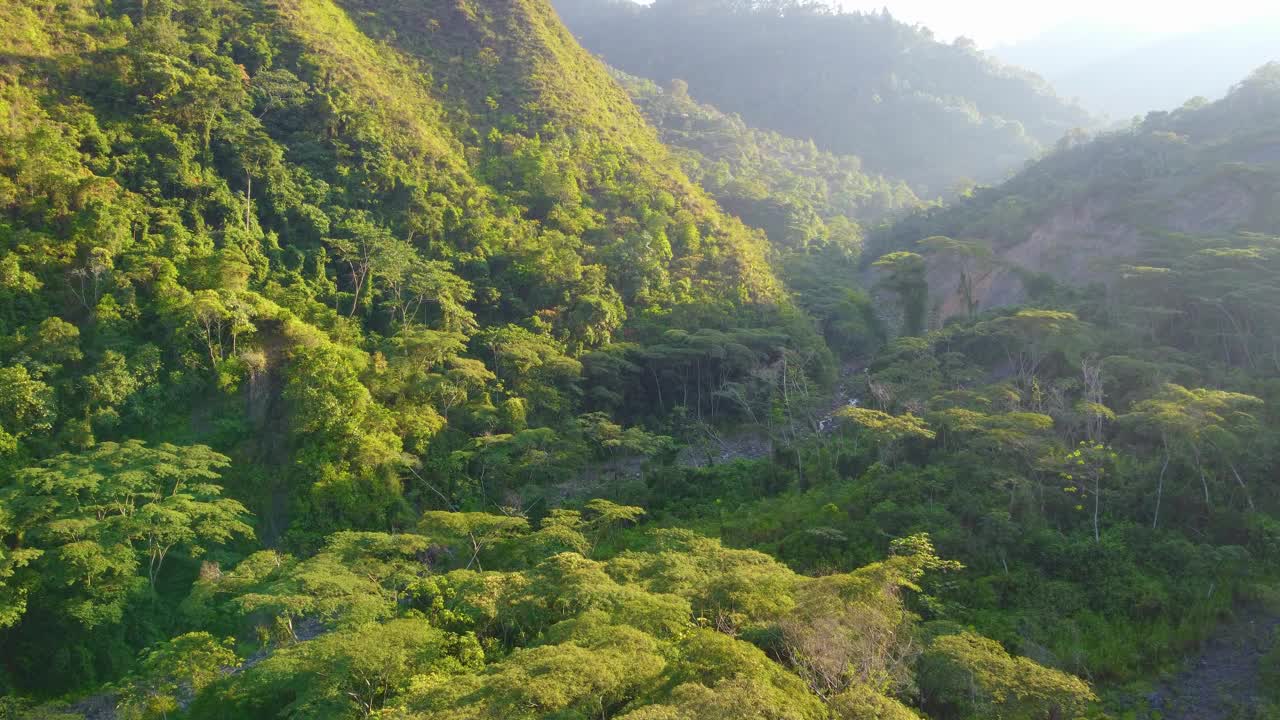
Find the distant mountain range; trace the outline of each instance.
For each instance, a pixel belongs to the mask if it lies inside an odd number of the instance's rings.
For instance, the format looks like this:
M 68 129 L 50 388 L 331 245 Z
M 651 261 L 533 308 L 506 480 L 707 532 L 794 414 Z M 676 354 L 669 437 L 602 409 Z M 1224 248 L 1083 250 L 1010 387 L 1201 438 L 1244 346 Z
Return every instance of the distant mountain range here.
M 1025 41 L 991 50 L 992 54 L 1005 61 L 1039 73 L 1065 97 L 1075 98 L 1090 111 L 1106 114 L 1112 121 L 1123 122 L 1152 110 L 1172 110 L 1197 95 L 1212 100 L 1222 97 L 1237 80 L 1269 61 L 1280 60 L 1280 16 L 1171 36 L 1077 22 L 1065 25 Z
M 690 95 L 727 113 L 739 113 L 747 124 L 801 140 L 813 140 L 819 148 L 838 154 L 860 156 L 870 171 L 905 180 L 923 197 L 937 197 L 964 183 L 1000 181 L 1074 129 L 1096 125 L 1086 110 L 1059 97 L 1050 86 L 1034 74 L 995 61 L 968 42 L 940 43 L 925 29 L 904 24 L 887 13 L 837 13 L 823 5 L 787 0 L 744 2 L 736 0 L 659 0 L 647 6 L 626 0 L 556 0 L 556 9 L 582 45 L 622 71 L 664 84 L 676 79 L 686 81 Z

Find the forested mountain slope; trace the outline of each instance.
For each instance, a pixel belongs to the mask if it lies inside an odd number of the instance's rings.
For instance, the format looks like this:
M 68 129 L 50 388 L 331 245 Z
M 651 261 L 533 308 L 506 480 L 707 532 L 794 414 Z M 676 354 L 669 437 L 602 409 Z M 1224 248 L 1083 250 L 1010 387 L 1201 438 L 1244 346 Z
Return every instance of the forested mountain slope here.
M 689 96 L 687 84 L 677 81 L 664 90 L 654 83 L 616 70 L 616 77 L 668 146 L 674 148 L 686 171 L 727 210 L 752 225 L 764 229 L 774 247 L 787 251 L 804 251 L 815 245 L 836 244 L 856 252 L 861 241 L 862 227 L 874 227 L 895 215 L 922 205 L 906 183 L 867 171 L 858 157 L 819 150 L 812 141 L 803 141 L 749 126 L 739 116 L 730 116 Z
M 820 3 L 659 0 L 645 7 L 626 0 L 559 0 L 557 8 L 584 46 L 621 70 L 664 84 L 676 78 L 687 82 L 691 95 L 724 111 L 740 114 L 749 124 L 815 143 L 827 151 L 860 156 L 873 171 L 910 182 L 921 196 L 934 197 L 948 192 L 967 178 L 985 182 L 998 180 L 1072 129 L 1091 124 L 1087 112 L 1058 98 L 1049 86 L 1031 73 L 999 64 L 965 43 L 947 45 L 935 41 L 927 30 L 902 24 L 886 14 L 836 14 Z
M 1280 68 L 1270 64 L 1247 77 L 1222 101 L 1149 116 L 1132 130 L 1068 144 L 1008 182 L 902 220 L 870 237 L 862 259 L 877 308 L 895 336 L 849 384 L 859 405 L 835 414 L 852 425 L 854 441 L 872 443 L 859 467 L 838 466 L 848 445 L 812 441 L 801 488 L 741 506 L 719 521 L 723 540 L 772 552 L 795 568 L 840 565 L 880 533 L 928 528 L 943 555 L 964 561 L 968 569 L 937 595 L 947 620 L 962 622 L 1038 660 L 1090 677 L 1101 690 L 1098 717 L 1181 718 L 1269 717 L 1277 713 L 1277 645 L 1271 639 L 1224 667 L 1188 667 L 1164 686 L 1188 685 L 1181 694 L 1147 693 L 1144 678 L 1179 667 L 1178 656 L 1205 641 L 1216 648 L 1219 617 L 1253 616 L 1268 628 L 1279 614 L 1274 546 L 1280 387 L 1280 166 Z M 921 705 L 930 713 L 948 713 L 924 680 Z M 833 446 L 836 481 L 819 481 Z
M 768 407 L 769 381 L 749 374 L 802 347 L 820 375 L 826 351 L 806 320 L 788 306 L 765 259 L 766 237 L 724 214 L 679 169 L 623 92 L 539 2 L 421 3 L 170 1 L 111 4 L 30 0 L 0 8 L 0 200 L 2 405 L 0 458 L 7 481 L 1 527 L 5 672 L 24 683 L 63 689 L 115 674 L 168 621 L 129 612 L 155 590 L 179 590 L 196 566 L 184 564 L 171 588 L 157 572 L 141 592 L 131 548 L 144 531 L 71 520 L 81 503 L 116 503 L 95 480 L 74 503 L 63 485 L 10 480 L 16 471 L 48 459 L 66 472 L 176 461 L 222 479 L 185 500 L 213 512 L 204 530 L 178 526 L 169 542 L 154 539 L 153 572 L 172 546 L 244 539 L 244 508 L 256 514 L 259 537 L 308 550 L 337 528 L 391 529 L 412 521 L 419 503 L 522 506 L 539 495 L 516 493 L 611 455 L 653 453 L 665 440 L 609 421 L 665 413 L 677 395 L 698 417 L 729 417 L 751 409 L 716 395 L 724 384 L 755 388 L 752 401 Z M 142 488 L 113 488 L 119 499 L 142 503 Z
M 1069 284 L 1116 281 L 1131 265 L 1151 265 L 1150 256 L 1177 255 L 1189 236 L 1229 237 L 1242 232 L 1273 234 L 1280 232 L 1280 99 L 1280 66 L 1274 64 L 1258 69 L 1221 100 L 1212 104 L 1191 103 L 1173 112 L 1153 112 L 1134 127 L 1090 140 L 1074 139 L 1005 184 L 983 189 L 949 207 L 926 209 L 871 237 L 866 258 L 873 259 L 891 250 L 916 250 L 919 239 L 942 235 L 975 244 L 982 257 L 969 259 L 966 274 L 953 251 L 936 253 L 930 267 L 934 309 L 938 320 L 966 312 L 967 302 L 979 309 L 1021 302 L 1044 279 Z
M 98 13 L 93 3 L 9 6 L 5 96 L 6 302 L 2 326 L 14 358 L 28 358 L 49 393 L 48 431 L 10 448 L 20 458 L 131 433 L 177 432 L 189 418 L 164 417 L 170 392 L 217 405 L 216 416 L 250 399 L 240 422 L 271 426 L 266 438 L 244 426 L 245 442 L 282 441 L 275 451 L 328 438 L 326 463 L 373 472 L 396 462 L 407 441 L 420 450 L 447 422 L 434 408 L 441 398 L 394 383 L 429 381 L 448 384 L 460 404 L 525 396 L 511 385 L 543 368 L 565 383 L 527 408 L 533 418 L 555 417 L 576 396 L 577 355 L 610 342 L 630 319 L 692 305 L 721 307 L 726 322 L 777 311 L 780 294 L 765 258 L 765 237 L 726 217 L 684 176 L 604 69 L 572 43 L 546 6 L 498 2 L 481 17 L 464 8 L 390 5 L 378 12 L 428 36 L 434 26 L 452 43 L 402 49 L 381 41 L 363 6 L 299 0 L 262 7 L 238 3 L 153 4 Z M 298 416 L 324 383 L 345 384 L 372 413 L 344 430 Z M 365 371 L 396 382 L 367 395 L 355 386 Z M 415 431 L 394 418 L 401 403 L 425 413 Z M 329 379 L 296 373 L 309 359 L 339 376 Z M 85 392 L 85 378 L 103 372 L 102 390 Z M 500 368 L 508 354 L 520 355 L 520 372 Z M 482 347 L 490 369 L 464 358 Z M 36 349 L 57 336 L 61 355 Z M 432 361 L 412 369 L 398 364 L 427 357 Z M 275 438 L 282 429 L 307 436 Z M 188 433 L 214 432 L 196 423 Z
M 691 97 L 684 81 L 675 81 L 665 90 L 650 81 L 613 70 L 616 77 L 683 166 L 689 175 L 712 195 L 723 208 L 752 226 L 764 230 L 771 244 L 774 266 L 800 306 L 814 319 L 829 348 L 842 358 L 863 355 L 883 340 L 884 331 L 859 283 L 858 263 L 866 231 L 923 205 L 905 182 L 869 172 L 857 156 L 836 154 L 818 148 L 812 141 L 803 141 L 749 126 L 737 115 L 728 115 Z

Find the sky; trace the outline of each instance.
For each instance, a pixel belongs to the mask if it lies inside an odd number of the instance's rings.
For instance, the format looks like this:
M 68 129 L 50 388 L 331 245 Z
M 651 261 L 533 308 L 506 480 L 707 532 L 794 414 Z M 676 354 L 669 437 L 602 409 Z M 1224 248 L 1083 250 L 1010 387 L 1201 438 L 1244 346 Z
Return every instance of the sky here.
M 1017 43 L 1062 25 L 1081 21 L 1103 27 L 1145 31 L 1154 35 L 1176 34 L 1259 17 L 1280 17 L 1280 0 L 1094 0 L 1047 1 L 1043 0 L 827 0 L 848 10 L 874 11 L 886 6 L 894 17 L 904 21 L 929 27 L 941 41 L 949 41 L 960 35 L 974 39 L 980 47 L 989 48 Z

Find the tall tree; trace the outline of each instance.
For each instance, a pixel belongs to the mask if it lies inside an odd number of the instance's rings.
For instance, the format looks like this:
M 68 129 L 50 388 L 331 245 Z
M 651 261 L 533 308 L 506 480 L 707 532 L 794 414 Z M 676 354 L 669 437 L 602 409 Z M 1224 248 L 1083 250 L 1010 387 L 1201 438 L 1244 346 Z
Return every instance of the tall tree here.
M 86 627 L 119 620 L 126 600 L 139 583 L 154 586 L 167 558 L 177 549 L 192 558 L 204 554 L 209 546 L 253 535 L 246 509 L 237 501 L 222 497 L 218 471 L 228 466 L 229 459 L 204 446 L 179 447 L 168 443 L 149 447 L 137 440 L 121 444 L 105 442 L 82 454 L 63 454 L 15 473 L 13 484 L 0 490 L 0 517 L 10 517 L 9 553 L 28 562 L 13 570 L 14 582 L 49 602 L 57 604 Z
M 1211 510 L 1210 478 L 1218 471 L 1228 471 L 1241 490 L 1249 507 L 1254 508 L 1252 496 L 1240 470 L 1250 438 L 1259 426 L 1255 413 L 1262 405 L 1262 400 L 1250 395 L 1206 388 L 1191 389 L 1172 383 L 1165 385 L 1156 395 L 1135 405 L 1132 412 L 1121 418 L 1158 437 L 1163 447 L 1183 451 L 1189 455 L 1202 487 L 1206 509 Z M 1156 502 L 1157 514 L 1163 489 L 1163 469 Z
M 921 335 L 924 330 L 926 318 L 928 298 L 928 288 L 926 274 L 926 265 L 923 257 L 916 253 L 901 251 L 885 255 L 876 260 L 871 266 L 883 272 L 879 284 L 896 295 L 902 312 L 902 333 L 911 336 Z

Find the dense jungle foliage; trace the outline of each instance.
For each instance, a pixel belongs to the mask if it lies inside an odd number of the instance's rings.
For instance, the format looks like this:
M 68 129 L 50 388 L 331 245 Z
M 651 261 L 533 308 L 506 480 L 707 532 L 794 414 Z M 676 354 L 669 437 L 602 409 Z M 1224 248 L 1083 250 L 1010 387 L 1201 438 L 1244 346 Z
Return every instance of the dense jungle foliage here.
M 1276 613 L 1280 526 L 1274 485 L 1280 422 L 1280 228 L 1275 228 L 1280 90 L 1274 67 L 1259 70 L 1224 101 L 1151 118 L 1128 134 L 1071 139 L 1002 189 L 980 189 L 949 208 L 924 207 L 906 184 L 914 166 L 875 168 L 703 105 L 692 77 L 667 89 L 611 71 L 576 44 L 546 0 L 17 0 L 0 8 L 0 718 L 561 718 L 826 720 L 1156 718 L 1151 687 L 1236 612 Z M 1202 215 L 1184 202 L 1213 157 L 1252 192 L 1250 203 L 1178 232 L 1133 221 L 1143 241 L 1086 287 L 1026 271 L 1020 304 L 984 305 L 981 268 L 1012 265 L 996 235 L 973 230 L 1011 194 L 1045 208 L 1095 194 Z M 936 310 L 938 263 L 959 269 L 966 310 L 943 320 Z M 1148 173 L 1151 137 L 1189 150 Z M 1262 695 L 1238 706 L 1238 717 L 1273 717 L 1280 698 Z M 1278 687 L 1280 648 L 1260 660 L 1260 687 Z M 894 43 L 898 25 L 876 15 L 862 31 Z M 1235 167 L 1236 147 L 1248 147 L 1252 165 Z

